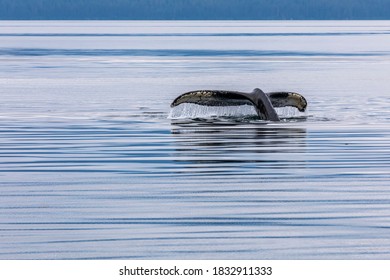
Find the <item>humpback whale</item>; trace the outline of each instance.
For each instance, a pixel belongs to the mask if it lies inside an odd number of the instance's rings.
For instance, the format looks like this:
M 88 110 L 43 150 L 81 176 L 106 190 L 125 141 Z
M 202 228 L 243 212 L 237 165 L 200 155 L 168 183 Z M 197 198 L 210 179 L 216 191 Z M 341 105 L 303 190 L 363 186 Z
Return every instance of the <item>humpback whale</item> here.
M 250 105 L 254 106 L 259 117 L 263 120 L 276 121 L 280 120 L 275 108 L 278 107 L 285 107 L 289 106 L 297 108 L 301 112 L 305 112 L 307 105 L 307 101 L 301 94 L 293 92 L 273 92 L 265 93 L 260 89 L 256 88 L 250 93 L 234 91 L 214 90 L 200 90 L 187 92 L 177 97 L 171 104 L 171 108 L 184 103 L 191 103 L 206 106 L 229 106 Z

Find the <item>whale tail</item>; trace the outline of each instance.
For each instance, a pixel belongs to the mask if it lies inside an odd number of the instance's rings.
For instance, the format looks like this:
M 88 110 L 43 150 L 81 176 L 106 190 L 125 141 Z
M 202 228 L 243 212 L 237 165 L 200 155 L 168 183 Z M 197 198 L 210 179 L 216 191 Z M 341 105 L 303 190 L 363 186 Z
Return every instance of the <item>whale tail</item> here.
M 277 107 L 281 107 L 290 106 L 295 107 L 300 111 L 305 111 L 307 104 L 306 100 L 301 94 L 290 92 L 277 92 L 265 93 L 256 87 L 251 93 L 247 93 L 235 91 L 211 90 L 201 90 L 188 92 L 179 96 L 171 103 L 171 107 L 174 107 L 184 103 L 191 103 L 206 106 L 229 106 L 250 105 L 254 106 L 259 117 L 264 120 L 279 121 L 279 117 L 274 108 Z

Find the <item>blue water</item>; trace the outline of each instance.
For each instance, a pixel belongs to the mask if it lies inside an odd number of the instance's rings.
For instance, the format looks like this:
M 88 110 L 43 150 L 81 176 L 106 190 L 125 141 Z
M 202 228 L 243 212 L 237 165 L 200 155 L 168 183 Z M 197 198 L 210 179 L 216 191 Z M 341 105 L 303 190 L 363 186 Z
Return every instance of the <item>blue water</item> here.
M 1 21 L 0 29 L 0 259 L 368 259 L 390 259 L 390 82 L 390 22 L 386 21 L 204 21 L 200 22 L 96 21 Z M 170 103 L 180 93 L 198 89 L 224 89 L 250 92 L 255 86 L 267 91 L 286 90 L 300 92 L 309 102 L 305 115 L 293 110 L 277 110 L 282 117 L 281 123 L 257 121 L 252 108 L 206 108 L 183 104 L 171 112 Z

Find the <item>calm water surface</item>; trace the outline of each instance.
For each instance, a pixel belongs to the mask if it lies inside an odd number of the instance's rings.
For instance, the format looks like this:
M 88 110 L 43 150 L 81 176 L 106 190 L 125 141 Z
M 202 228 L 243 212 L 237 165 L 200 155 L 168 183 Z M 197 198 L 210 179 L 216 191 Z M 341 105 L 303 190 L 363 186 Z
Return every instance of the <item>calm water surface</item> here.
M 259 21 L 211 22 L 108 22 L 92 21 L 44 22 L 2 21 L 0 29 L 0 259 L 117 259 L 126 258 L 149 259 L 390 259 L 390 21 L 337 22 L 263 22 Z M 302 93 L 309 102 L 308 112 L 302 115 L 292 110 L 278 110 L 283 117 L 280 123 L 258 121 L 250 108 L 230 108 L 208 109 L 185 105 L 171 112 L 169 104 L 178 94 L 195 89 L 219 89 L 251 91 L 255 86 L 267 91 L 288 90 Z

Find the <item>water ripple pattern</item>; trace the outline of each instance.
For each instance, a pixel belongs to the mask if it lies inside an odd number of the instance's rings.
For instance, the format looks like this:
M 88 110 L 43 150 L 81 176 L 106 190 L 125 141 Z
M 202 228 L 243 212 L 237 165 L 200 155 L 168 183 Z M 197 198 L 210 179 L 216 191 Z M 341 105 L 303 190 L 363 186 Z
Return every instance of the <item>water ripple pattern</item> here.
M 53 22 L 43 25 L 40 21 L 28 23 L 16 21 L 0 23 L 0 50 L 0 259 L 390 259 L 390 134 L 389 121 L 390 87 L 387 76 L 390 71 L 389 22 L 174 22 Z M 258 120 L 253 109 L 248 106 L 233 108 L 200 108 L 195 105 L 186 105 L 171 111 L 169 104 L 178 94 L 195 89 L 219 89 L 251 91 L 255 86 L 267 91 L 288 90 L 301 92 L 309 102 L 308 112 L 300 114 L 293 109 L 277 109 L 282 118 L 279 123 Z

